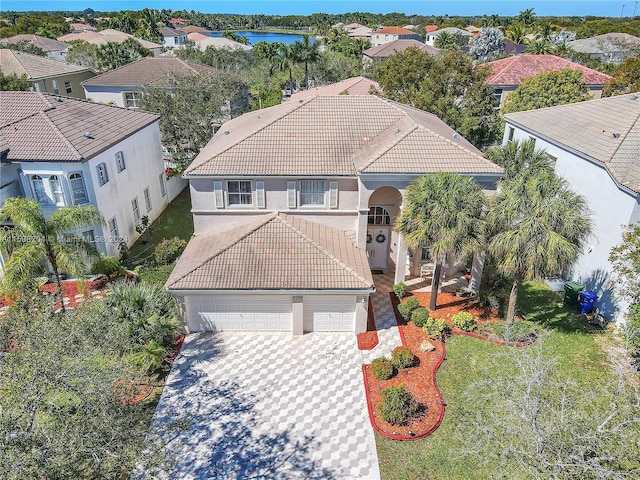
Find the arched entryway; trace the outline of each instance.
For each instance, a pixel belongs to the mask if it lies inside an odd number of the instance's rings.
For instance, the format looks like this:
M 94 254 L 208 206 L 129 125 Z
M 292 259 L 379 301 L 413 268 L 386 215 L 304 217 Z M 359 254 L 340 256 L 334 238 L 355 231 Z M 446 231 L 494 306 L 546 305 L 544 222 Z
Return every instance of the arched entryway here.
M 392 187 L 382 187 L 375 190 L 369 199 L 369 208 L 367 220 L 367 239 L 366 248 L 371 268 L 383 270 L 388 268 L 393 265 L 392 259 L 394 259 L 398 244 L 397 233 L 393 231 L 393 226 L 396 219 L 400 212 L 400 207 L 402 203 L 402 195 L 398 190 Z

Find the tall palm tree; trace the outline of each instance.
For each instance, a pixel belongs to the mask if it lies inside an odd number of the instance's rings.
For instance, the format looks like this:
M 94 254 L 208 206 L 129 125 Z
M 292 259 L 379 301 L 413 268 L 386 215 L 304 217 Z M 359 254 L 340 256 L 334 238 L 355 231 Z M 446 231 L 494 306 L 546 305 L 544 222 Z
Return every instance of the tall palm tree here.
M 503 182 L 494 202 L 487 215 L 487 224 L 491 226 L 493 233 L 487 249 L 496 260 L 500 270 L 513 277 L 513 281 L 508 304 L 507 321 L 512 323 L 515 319 L 518 290 L 522 281 L 530 279 L 543 278 L 561 273 L 572 265 L 582 248 L 586 239 L 591 231 L 591 223 L 585 199 L 571 190 L 565 180 L 559 177 L 549 168 L 534 168 Z
M 526 48 L 525 53 L 528 53 L 536 55 L 540 55 L 549 54 L 553 53 L 554 47 L 551 43 L 544 40 L 537 39 L 537 40 L 530 42 Z
M 459 48 L 464 42 L 464 41 L 459 33 L 454 34 L 444 31 L 437 36 L 434 42 L 434 46 L 441 49 L 448 50 L 455 50 Z
M 525 175 L 543 169 L 552 169 L 552 167 L 549 155 L 543 150 L 535 150 L 535 140 L 530 139 L 522 142 L 514 141 L 510 142 L 503 146 L 492 148 L 485 153 L 485 157 L 502 167 L 504 170 L 503 179 L 508 181 L 513 179 L 520 175 Z
M 271 65 L 270 70 L 270 74 L 274 71 L 288 71 L 289 75 L 289 85 L 292 94 L 293 92 L 293 81 L 292 70 L 296 62 L 293 50 L 290 46 L 280 42 L 274 42 L 275 47 L 269 51 L 270 56 L 269 60 Z
M 520 44 L 525 43 L 526 39 L 526 33 L 527 31 L 525 25 L 521 23 L 515 23 L 510 25 L 507 29 L 505 33 L 505 38 L 509 41 L 516 44 Z
M 64 207 L 55 211 L 49 218 L 45 218 L 40 206 L 35 200 L 20 198 L 8 198 L 0 212 L 0 221 L 13 223 L 13 228 L 6 230 L 0 237 L 0 247 L 9 253 L 9 258 L 5 264 L 0 281 L 0 289 L 4 294 L 26 288 L 34 278 L 45 273 L 44 261 L 48 261 L 56 280 L 56 291 L 63 312 L 64 306 L 62 295 L 61 272 L 66 272 L 80 279 L 86 272 L 86 259 L 97 256 L 95 245 L 86 241 L 81 237 L 67 232 L 103 223 L 102 214 L 92 206 L 82 207 Z
M 436 307 L 441 268 L 446 259 L 451 262 L 467 257 L 476 252 L 483 245 L 485 229 L 483 218 L 486 208 L 486 199 L 479 185 L 470 177 L 465 177 L 455 174 L 442 172 L 418 178 L 407 187 L 406 204 L 396 222 L 395 229 L 403 234 L 408 246 L 414 251 L 423 248 L 428 248 L 435 263 L 430 307 L 433 311 Z
M 305 69 L 305 89 L 309 89 L 309 84 L 308 63 L 315 63 L 319 58 L 319 48 L 317 42 L 311 42 L 310 38 L 308 34 L 303 34 L 302 40 L 294 42 L 291 47 L 291 52 L 294 58 L 297 62 L 304 63 Z

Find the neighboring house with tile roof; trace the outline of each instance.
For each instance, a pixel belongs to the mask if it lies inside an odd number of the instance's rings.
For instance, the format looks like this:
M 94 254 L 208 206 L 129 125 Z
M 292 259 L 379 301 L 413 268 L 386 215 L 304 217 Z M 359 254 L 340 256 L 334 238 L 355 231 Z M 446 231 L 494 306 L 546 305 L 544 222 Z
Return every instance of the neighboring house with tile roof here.
M 201 33 L 196 32 L 187 34 L 187 39 L 194 42 L 196 46 L 200 51 L 204 51 L 210 46 L 217 49 L 240 50 L 249 50 L 253 49 L 250 45 L 246 45 L 224 37 L 214 37 Z
M 417 48 L 433 56 L 437 56 L 439 49 L 415 40 L 395 40 L 395 41 L 383 44 L 363 51 L 363 65 L 366 66 L 382 61 L 394 54 L 400 52 L 402 52 L 409 48 Z
M 65 61 L 65 51 L 69 48 L 70 44 L 58 41 L 54 39 L 33 34 L 20 34 L 14 36 L 0 39 L 0 45 L 4 46 L 8 44 L 16 44 L 20 42 L 27 42 L 36 47 L 41 49 L 46 53 L 47 57 L 53 60 L 61 61 Z
M 435 41 L 440 34 L 444 32 L 454 35 L 459 35 L 468 40 L 472 35 L 472 33 L 466 30 L 461 29 L 454 27 L 447 27 L 430 32 L 428 32 L 425 39 L 425 43 L 428 45 L 433 46 L 435 45 Z
M 587 86 L 592 98 L 601 98 L 603 86 L 611 81 L 611 77 L 601 72 L 553 55 L 522 54 L 490 62 L 484 64 L 491 68 L 493 73 L 487 79 L 487 83 L 493 86 L 496 97 L 500 102 L 500 108 L 504 105 L 505 98 L 521 84 L 525 78 L 531 77 L 544 72 L 559 71 L 567 69 L 583 72 L 583 79 Z
M 87 31 L 97 31 L 97 28 L 93 26 L 83 23 L 70 23 L 70 27 L 72 32 L 77 33 Z
M 24 195 L 42 204 L 44 214 L 48 216 L 61 207 L 76 205 L 94 205 L 103 215 L 106 225 L 96 225 L 79 233 L 95 242 L 100 251 L 108 255 L 117 255 L 119 238 L 131 246 L 138 236 L 134 226 L 145 214 L 152 221 L 162 212 L 168 203 L 164 162 L 160 142 L 159 117 L 154 114 L 36 92 L 0 92 L 0 159 L 2 182 L 0 189 L 0 205 L 9 197 Z
M 505 115 L 506 125 L 504 142 L 535 139 L 537 148 L 545 150 L 554 159 L 556 173 L 567 180 L 574 191 L 583 196 L 587 201 L 593 223 L 593 235 L 587 242 L 587 246 L 566 277 L 581 283 L 599 295 L 598 308 L 609 318 L 621 321 L 627 305 L 622 299 L 617 301 L 612 298 L 611 264 L 608 259 L 611 248 L 621 243 L 625 226 L 640 223 L 640 93 L 636 93 L 535 110 L 513 113 Z
M 187 25 L 182 27 L 179 29 L 187 34 L 194 33 L 205 33 L 210 32 L 212 31 L 208 29 L 203 27 L 191 25 Z
M 143 39 L 135 37 L 132 35 L 113 29 L 106 29 L 99 31 L 86 31 L 66 34 L 57 38 L 60 41 L 69 43 L 75 40 L 83 40 L 94 45 L 103 46 L 110 42 L 118 43 L 122 43 L 129 38 L 132 38 L 145 48 L 146 48 L 152 52 L 153 56 L 158 57 L 162 52 L 163 45 Z
M 95 76 L 93 71 L 85 67 L 73 65 L 43 57 L 9 49 L 0 49 L 0 71 L 6 75 L 14 74 L 18 76 L 25 76 L 33 90 L 38 92 L 49 93 L 84 99 L 85 95 L 84 90 L 81 86 L 81 82 Z
M 293 102 L 301 99 L 315 96 L 352 95 L 370 95 L 372 90 L 380 90 L 379 83 L 363 76 L 359 76 L 343 80 L 339 82 L 296 92 L 287 100 Z
M 626 33 L 617 33 L 613 32 L 588 38 L 576 40 L 567 43 L 567 46 L 578 52 L 585 53 L 592 57 L 608 63 L 620 64 L 628 57 L 640 54 L 640 38 Z
M 183 31 L 165 26 L 166 27 L 161 28 L 160 32 L 163 38 L 163 45 L 166 47 L 177 47 L 183 45 L 187 38 L 187 33 Z
M 373 32 L 372 28 L 362 26 L 358 28 L 348 31 L 348 36 L 351 38 L 360 38 L 368 40 L 372 40 L 371 39 Z
M 403 281 L 408 269 L 419 272 L 423 251 L 410 255 L 402 236 L 393 230 L 408 183 L 425 174 L 446 171 L 473 177 L 485 190 L 492 191 L 503 171 L 434 115 L 371 95 L 339 95 L 299 98 L 270 108 L 247 113 L 224 124 L 184 172 L 190 184 L 195 234 L 165 286 L 181 300 L 188 330 L 269 330 L 301 333 L 309 331 L 365 331 L 368 296 L 373 291 L 372 270 L 395 269 L 396 281 Z
M 421 39 L 421 35 L 413 31 L 399 27 L 387 27 L 373 32 L 372 31 L 371 40 L 372 47 L 374 47 L 397 40 L 413 40 L 420 41 Z

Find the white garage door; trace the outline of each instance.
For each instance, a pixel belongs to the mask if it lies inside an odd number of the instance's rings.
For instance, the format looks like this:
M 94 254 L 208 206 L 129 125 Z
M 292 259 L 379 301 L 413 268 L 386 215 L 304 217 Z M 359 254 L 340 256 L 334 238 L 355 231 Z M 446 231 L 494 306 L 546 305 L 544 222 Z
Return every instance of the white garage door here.
M 248 295 L 205 295 L 189 296 L 187 301 L 189 315 L 188 322 L 190 332 L 203 331 L 279 331 L 292 331 L 291 296 L 281 295 Z
M 305 295 L 303 298 L 304 310 L 304 331 L 323 331 L 327 332 L 336 331 L 349 331 L 353 332 L 355 328 L 354 321 L 354 314 L 356 303 L 355 296 L 347 295 Z

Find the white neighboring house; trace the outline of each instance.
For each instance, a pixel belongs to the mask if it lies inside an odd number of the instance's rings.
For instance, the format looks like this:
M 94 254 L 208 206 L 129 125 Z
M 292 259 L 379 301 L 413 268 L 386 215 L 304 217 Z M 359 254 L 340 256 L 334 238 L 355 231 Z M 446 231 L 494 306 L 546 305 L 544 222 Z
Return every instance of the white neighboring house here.
M 161 149 L 158 115 L 35 92 L 0 92 L 0 144 L 2 183 L 0 187 L 0 207 L 8 197 L 23 196 L 34 199 L 41 204 L 45 215 L 49 215 L 60 207 L 78 205 L 93 205 L 102 213 L 106 225 L 96 225 L 80 233 L 95 242 L 100 251 L 109 255 L 117 255 L 119 238 L 131 246 L 138 236 L 134 226 L 145 214 L 152 222 L 164 209 L 168 203 L 164 162 Z
M 640 94 L 630 94 L 505 115 L 506 123 L 504 142 L 535 139 L 537 148 L 545 150 L 555 160 L 555 172 L 567 180 L 574 191 L 586 198 L 591 211 L 594 230 L 585 250 L 577 260 L 567 277 L 581 283 L 599 295 L 597 306 L 605 316 L 620 323 L 628 306 L 624 299 L 612 299 L 611 265 L 608 259 L 611 248 L 621 243 L 626 226 L 640 222 Z
M 66 50 L 70 47 L 70 44 L 62 42 L 49 38 L 33 34 L 20 34 L 11 37 L 0 39 L 0 45 L 4 46 L 8 44 L 17 44 L 21 42 L 26 42 L 44 51 L 48 59 L 60 61 L 65 61 Z
M 395 282 L 404 281 L 408 271 L 419 275 L 421 264 L 430 262 L 426 251 L 409 252 L 402 236 L 392 226 L 400 213 L 407 185 L 424 174 L 447 171 L 473 177 L 485 190 L 492 191 L 503 170 L 488 160 L 471 144 L 432 114 L 370 95 L 337 95 L 302 98 L 243 115 L 224 124 L 185 171 L 190 187 L 195 232 L 165 286 L 181 300 L 186 331 L 218 330 L 281 331 L 297 334 L 313 331 L 340 331 L 360 333 L 366 329 L 368 297 L 375 289 L 372 274 L 376 270 L 395 271 Z
M 164 26 L 160 32 L 163 38 L 163 46 L 168 47 L 177 47 L 183 45 L 187 38 L 187 34 L 183 31 L 168 27 Z
M 462 36 L 465 40 L 467 42 L 473 34 L 467 30 L 460 29 L 455 27 L 447 27 L 445 28 L 439 29 L 431 32 L 427 31 L 425 42 L 427 45 L 434 46 L 437 38 L 440 34 L 445 32 L 452 35 L 458 35 Z
M 421 36 L 413 31 L 405 29 L 401 27 L 388 27 L 371 32 L 371 43 L 372 47 L 375 47 L 398 40 L 412 40 L 421 41 Z

